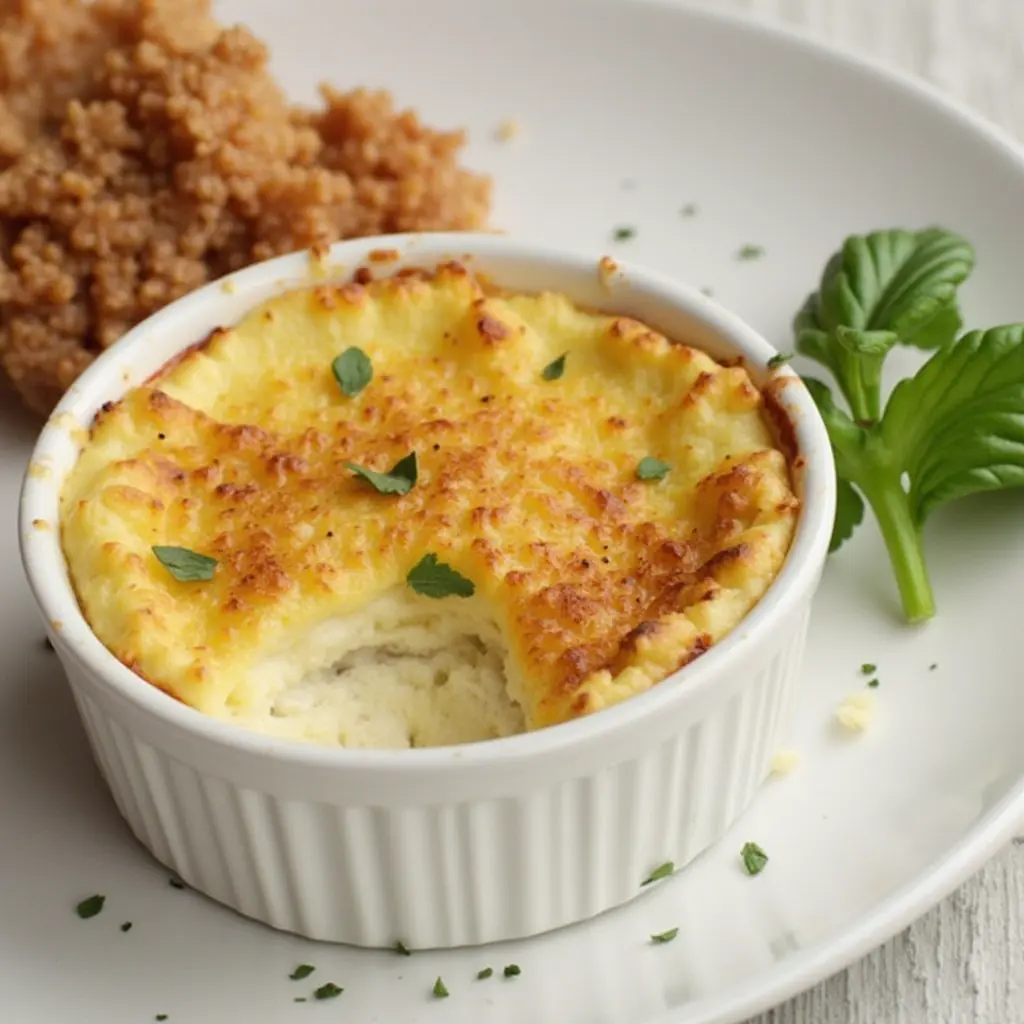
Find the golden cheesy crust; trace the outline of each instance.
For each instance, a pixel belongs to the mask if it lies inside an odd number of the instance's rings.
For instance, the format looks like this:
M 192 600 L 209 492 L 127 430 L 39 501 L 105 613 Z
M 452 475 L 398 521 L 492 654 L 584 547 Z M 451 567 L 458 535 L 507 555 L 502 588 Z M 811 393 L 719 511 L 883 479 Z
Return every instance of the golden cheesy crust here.
M 725 366 L 628 318 L 581 311 L 560 294 L 508 295 L 488 291 L 466 268 L 450 263 L 431 273 L 404 273 L 367 284 L 316 287 L 283 295 L 213 336 L 99 414 L 63 494 L 63 541 L 74 585 L 90 626 L 115 655 L 147 680 L 205 712 L 231 715 L 262 699 L 247 685 L 255 666 L 328 619 L 349 616 L 397 588 L 425 553 L 433 553 L 471 579 L 505 641 L 510 690 L 532 729 L 601 709 L 649 688 L 720 640 L 748 613 L 777 575 L 790 545 L 799 509 L 786 458 L 771 439 L 762 396 L 741 366 Z M 345 468 L 351 462 L 384 472 L 413 450 L 419 459 L 419 481 L 406 495 L 381 495 Z M 218 560 L 210 582 L 177 583 L 151 552 L 159 544 L 187 547 Z M 373 381 L 354 398 L 343 394 L 331 371 L 332 359 L 355 345 L 373 361 Z M 638 480 L 637 464 L 650 455 L 672 467 L 662 480 Z M 565 354 L 563 376 L 544 380 L 543 368 Z

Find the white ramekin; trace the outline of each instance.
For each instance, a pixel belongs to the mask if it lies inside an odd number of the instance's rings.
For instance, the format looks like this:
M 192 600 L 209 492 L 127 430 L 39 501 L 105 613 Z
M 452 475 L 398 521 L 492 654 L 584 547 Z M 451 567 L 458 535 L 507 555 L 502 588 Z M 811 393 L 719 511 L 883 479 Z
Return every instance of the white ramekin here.
M 219 326 L 235 322 L 249 309 L 289 287 L 349 277 L 364 262 L 379 275 L 456 258 L 508 289 L 562 291 L 582 305 L 640 318 L 667 334 L 722 356 L 741 356 L 762 383 L 773 349 L 756 332 L 694 290 L 647 271 L 529 245 L 498 236 L 441 234 L 369 239 L 337 244 L 323 261 L 302 253 L 254 266 L 187 296 L 141 324 L 95 362 L 67 394 L 42 431 L 24 484 L 18 529 L 28 579 L 68 678 L 94 753 L 120 811 L 139 840 L 191 886 L 251 917 L 308 937 L 367 946 L 449 947 L 529 936 L 596 915 L 636 896 L 647 873 L 666 860 L 682 867 L 723 834 L 745 808 L 765 776 L 798 678 L 809 610 L 825 558 L 834 510 L 834 471 L 827 434 L 804 386 L 790 373 L 776 393 L 799 448 L 797 481 L 804 505 L 785 568 L 757 607 L 723 643 L 650 691 L 590 717 L 530 734 L 458 747 L 393 751 L 331 749 L 269 738 L 205 716 L 146 683 L 114 658 L 92 633 L 73 595 L 60 545 L 58 493 L 96 411 Z M 398 250 L 399 262 L 382 262 L 378 250 Z

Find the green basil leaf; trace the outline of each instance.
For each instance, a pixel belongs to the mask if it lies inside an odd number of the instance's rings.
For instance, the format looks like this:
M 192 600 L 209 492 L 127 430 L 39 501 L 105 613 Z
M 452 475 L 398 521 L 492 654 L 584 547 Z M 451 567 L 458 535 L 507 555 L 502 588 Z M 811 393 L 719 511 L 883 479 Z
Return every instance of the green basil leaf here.
M 803 355 L 820 363 L 837 375 L 838 369 L 832 352 L 830 335 L 821 328 L 818 313 L 818 296 L 816 292 L 809 295 L 793 320 L 793 329 L 796 350 Z
M 310 976 L 315 970 L 315 966 L 308 964 L 299 964 L 289 975 L 290 980 L 302 980 Z
M 957 342 L 937 351 L 913 378 L 902 380 L 894 389 L 880 427 L 881 439 L 892 460 L 910 477 L 908 497 L 912 515 L 919 526 L 937 506 L 969 494 L 1024 485 L 1024 325 L 1017 324 L 968 333 Z
M 838 459 L 847 451 L 859 447 L 863 439 L 863 430 L 852 421 L 848 414 L 837 406 L 830 390 L 824 383 L 813 377 L 805 376 L 801 378 L 812 397 L 825 423 Z M 841 475 L 848 475 L 841 471 Z
M 839 325 L 835 330 L 834 337 L 842 349 L 852 355 L 874 358 L 884 358 L 899 339 L 894 332 L 882 330 L 862 330 Z
M 213 579 L 218 562 L 213 558 L 199 553 L 187 548 L 174 546 L 155 545 L 151 548 L 155 556 L 175 580 L 182 582 L 193 582 L 208 581 Z
M 350 347 L 334 360 L 332 364 L 332 371 L 343 393 L 349 397 L 355 397 L 370 383 L 373 377 L 373 369 L 371 361 L 363 351 L 357 347 Z
M 406 495 L 416 483 L 418 475 L 417 457 L 414 451 L 395 464 L 388 473 L 379 473 L 350 462 L 343 463 L 352 472 L 372 485 L 380 494 Z
M 442 598 L 450 596 L 469 597 L 475 593 L 475 587 L 472 581 L 463 576 L 446 563 L 439 562 L 436 554 L 431 553 L 426 555 L 407 574 L 407 583 L 414 592 L 432 598 Z
M 939 311 L 927 324 L 912 335 L 901 340 L 918 348 L 927 350 L 940 348 L 954 341 L 963 326 L 962 317 L 954 301 Z
M 860 494 L 850 482 L 837 476 L 837 494 L 835 518 L 829 548 L 830 553 L 839 549 L 852 535 L 858 525 L 862 522 L 864 513 L 864 502 Z
M 670 465 L 658 459 L 649 456 L 641 459 L 636 468 L 636 475 L 639 480 L 646 481 L 663 479 L 671 469 Z
M 960 236 L 941 228 L 930 228 L 922 231 L 891 229 L 847 238 L 840 251 L 829 260 L 819 288 L 818 327 L 830 333 L 840 326 L 870 331 L 881 330 L 894 332 L 902 342 L 909 342 L 955 303 L 957 288 L 971 273 L 974 263 L 973 247 Z
M 567 353 L 562 355 L 547 365 L 542 372 L 542 378 L 546 381 L 553 381 L 561 378 L 564 373 Z
M 854 464 L 863 449 L 867 436 L 864 429 L 855 424 L 846 413 L 836 405 L 830 390 L 824 383 L 812 377 L 803 377 L 803 383 L 808 389 L 824 421 L 831 440 L 837 468 L 837 495 L 836 510 L 829 550 L 834 553 L 850 537 L 863 518 L 864 504 L 860 495 L 853 487 L 848 478 L 853 475 Z

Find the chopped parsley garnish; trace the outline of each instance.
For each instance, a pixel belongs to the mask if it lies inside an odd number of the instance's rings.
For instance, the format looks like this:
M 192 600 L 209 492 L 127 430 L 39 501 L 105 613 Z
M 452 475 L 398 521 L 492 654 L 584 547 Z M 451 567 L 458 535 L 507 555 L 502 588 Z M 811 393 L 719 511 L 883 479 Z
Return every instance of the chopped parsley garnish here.
M 374 489 L 383 494 L 406 495 L 417 482 L 418 469 L 416 452 L 413 452 L 400 460 L 386 473 L 376 472 L 351 462 L 344 463 L 345 467 L 372 485 Z
M 517 976 L 521 974 L 521 968 L 516 964 L 509 964 L 504 967 L 503 974 L 505 978 L 509 978 Z
M 411 956 L 411 950 L 401 941 L 396 941 L 393 948 L 396 953 L 403 956 Z
M 674 873 L 675 868 L 673 862 L 669 861 L 662 864 L 653 870 L 649 876 L 640 884 L 645 886 L 668 877 Z
M 289 975 L 290 980 L 302 980 L 310 976 L 315 970 L 315 966 L 308 964 L 299 964 Z
M 316 989 L 313 994 L 315 999 L 322 1000 L 333 999 L 340 995 L 344 990 L 332 982 L 327 982 Z
M 777 353 L 768 360 L 767 365 L 768 369 L 776 369 L 786 364 L 792 357 L 794 353 Z
M 636 468 L 636 474 L 637 478 L 643 481 L 656 480 L 660 480 L 664 478 L 671 469 L 670 465 L 658 459 L 649 456 L 641 459 Z
M 155 545 L 152 548 L 153 553 L 175 580 L 182 582 L 193 582 L 208 581 L 213 578 L 217 565 L 217 560 L 187 548 L 175 546 Z
M 104 907 L 106 896 L 97 894 L 84 899 L 77 904 L 76 908 L 76 912 L 79 918 L 84 919 L 88 919 L 94 917 L 100 913 Z
M 334 360 L 331 367 L 333 373 L 343 393 L 349 397 L 355 397 L 370 383 L 373 377 L 373 369 L 371 361 L 362 350 L 357 347 L 350 347 Z
M 866 683 L 868 688 L 878 688 L 879 684 L 879 678 L 873 678 Z
M 168 882 L 169 886 L 175 889 L 180 890 L 184 890 L 186 887 L 185 883 L 179 879 L 175 877 L 169 877 Z
M 929 666 L 929 671 L 933 671 L 937 669 L 938 667 L 938 663 L 934 663 Z
M 752 876 L 759 874 L 765 867 L 769 860 L 768 856 L 765 852 L 758 844 L 751 842 L 746 842 L 741 851 L 741 856 L 746 872 Z
M 492 968 L 489 966 L 478 971 L 476 976 L 478 980 L 484 980 L 491 977 L 494 973 Z
M 446 563 L 439 562 L 436 554 L 431 553 L 426 555 L 407 574 L 407 583 L 414 592 L 432 598 L 443 598 L 448 596 L 469 597 L 475 593 L 475 587 L 472 581 L 463 576 Z
M 762 246 L 754 244 L 745 244 L 736 252 L 736 258 L 741 261 L 750 261 L 758 259 L 765 255 L 765 250 Z
M 449 992 L 442 978 L 438 976 L 433 986 L 432 993 L 435 998 L 446 998 L 449 996 Z
M 306 997 L 302 996 L 294 997 L 293 1002 L 298 1003 L 304 1003 L 308 1001 Z
M 165 1021 L 169 1019 L 168 1014 L 163 1013 L 155 1014 L 154 1020 L 160 1022 Z
M 567 352 L 544 367 L 542 374 L 542 378 L 546 381 L 553 381 L 561 378 L 564 374 Z
M 679 929 L 677 926 L 660 933 L 651 935 L 651 942 L 655 944 L 664 944 L 672 941 L 677 936 Z
M 870 663 L 865 663 L 860 666 L 860 672 L 864 675 L 873 675 L 877 670 L 877 665 Z
M 629 226 L 620 226 L 615 229 L 613 233 L 613 239 L 617 242 L 621 242 L 631 240 L 636 234 L 636 229 Z
M 131 930 L 133 926 L 133 922 L 127 921 L 122 923 L 119 930 L 123 933 L 126 933 Z

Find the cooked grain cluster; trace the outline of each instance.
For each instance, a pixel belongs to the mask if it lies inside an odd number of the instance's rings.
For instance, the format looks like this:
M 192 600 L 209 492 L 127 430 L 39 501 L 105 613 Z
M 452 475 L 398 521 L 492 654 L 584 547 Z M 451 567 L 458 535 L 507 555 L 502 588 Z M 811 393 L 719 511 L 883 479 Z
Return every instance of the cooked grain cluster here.
M 322 108 L 312 110 L 290 104 L 268 70 L 268 49 L 243 27 L 223 28 L 211 16 L 206 0 L 0 0 L 0 365 L 31 408 L 45 413 L 96 355 L 150 313 L 209 280 L 259 259 L 342 238 L 408 230 L 466 229 L 481 225 L 489 208 L 489 181 L 458 166 L 461 132 L 437 132 L 423 126 L 412 112 L 396 112 L 388 95 L 359 90 L 345 95 L 324 85 Z

